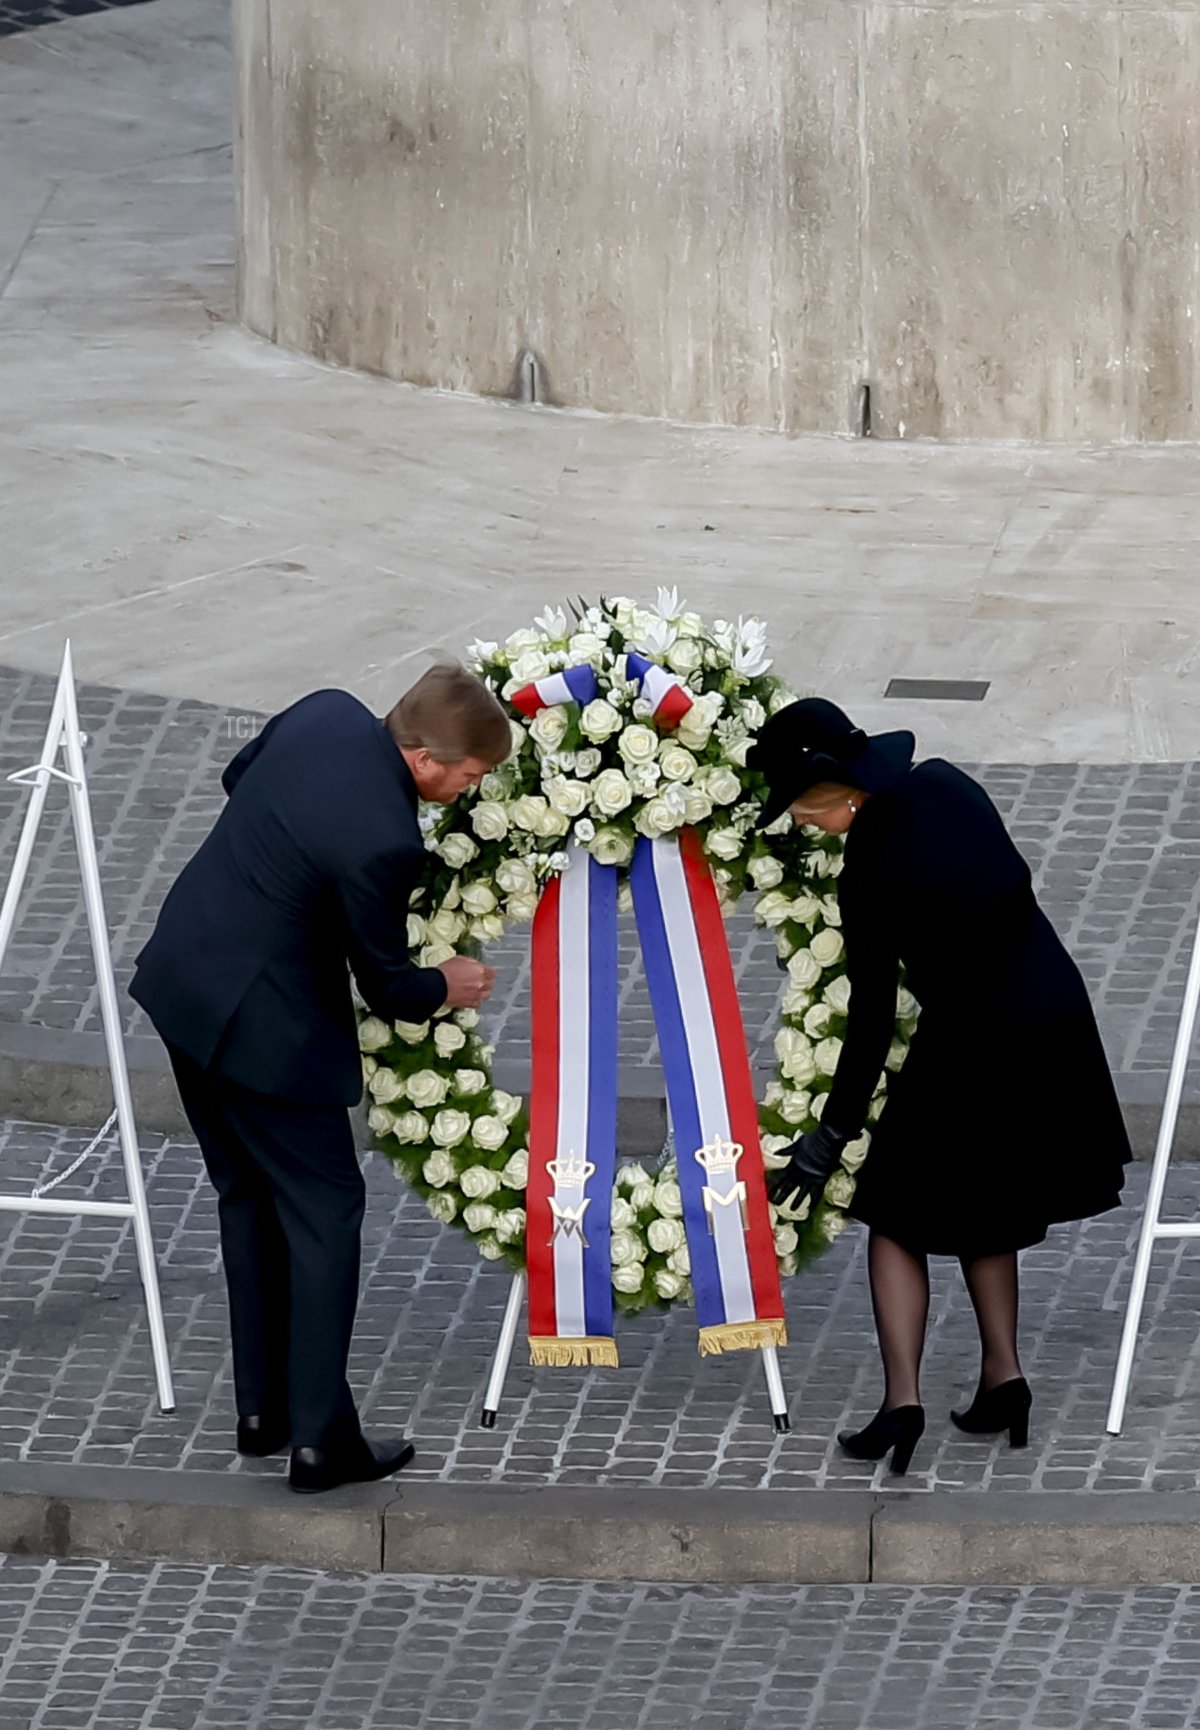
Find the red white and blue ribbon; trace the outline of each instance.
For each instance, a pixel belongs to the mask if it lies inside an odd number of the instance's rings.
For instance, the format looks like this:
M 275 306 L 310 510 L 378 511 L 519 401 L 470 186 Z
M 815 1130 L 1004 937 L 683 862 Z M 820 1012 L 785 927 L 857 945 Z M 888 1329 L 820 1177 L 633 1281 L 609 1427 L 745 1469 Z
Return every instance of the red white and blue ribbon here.
M 679 678 L 640 652 L 629 651 L 626 658 L 626 666 L 629 679 L 639 683 L 642 697 L 651 705 L 651 718 L 661 727 L 667 730 L 677 726 L 693 705 L 693 699 Z
M 599 686 L 595 670 L 591 665 L 585 663 L 535 681 L 521 688 L 510 699 L 514 707 L 527 717 L 533 718 L 543 709 L 553 705 L 573 703 L 585 705 L 597 698 Z
M 532 946 L 532 1077 L 526 1250 L 531 1358 L 535 1364 L 616 1364 L 611 1260 L 611 1202 L 616 1162 L 617 1062 L 617 871 L 598 864 L 584 848 L 573 846 L 564 872 L 547 883 L 534 919 Z
M 638 840 L 631 869 L 633 897 L 667 1085 L 702 1353 L 786 1343 L 783 1303 L 766 1192 L 752 1077 L 731 960 L 715 886 L 697 834 L 685 829 L 678 839 Z

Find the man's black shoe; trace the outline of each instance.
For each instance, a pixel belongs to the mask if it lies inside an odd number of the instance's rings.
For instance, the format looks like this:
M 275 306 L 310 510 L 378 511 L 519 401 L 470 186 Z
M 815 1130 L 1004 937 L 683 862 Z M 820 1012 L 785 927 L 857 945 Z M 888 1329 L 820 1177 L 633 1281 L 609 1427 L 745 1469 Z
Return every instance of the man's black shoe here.
M 334 1448 L 303 1447 L 292 1450 L 289 1479 L 292 1490 L 302 1493 L 324 1491 L 347 1483 L 376 1481 L 397 1472 L 412 1460 L 415 1453 L 415 1445 L 401 1437 L 381 1442 L 371 1442 L 360 1436 L 354 1443 Z
M 242 1455 L 264 1458 L 279 1452 L 287 1446 L 290 1439 L 290 1423 L 288 1417 L 275 1414 L 253 1414 L 237 1419 L 237 1451 Z

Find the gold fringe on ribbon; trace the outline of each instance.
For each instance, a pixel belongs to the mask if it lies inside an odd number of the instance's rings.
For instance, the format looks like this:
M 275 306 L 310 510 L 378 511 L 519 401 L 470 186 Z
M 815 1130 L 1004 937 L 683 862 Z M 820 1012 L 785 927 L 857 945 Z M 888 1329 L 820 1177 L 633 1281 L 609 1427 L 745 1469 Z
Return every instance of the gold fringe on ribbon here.
M 753 1322 L 719 1325 L 701 1328 L 699 1332 L 699 1355 L 719 1355 L 728 1351 L 758 1349 L 770 1346 L 786 1346 L 788 1338 L 785 1319 L 760 1319 Z
M 569 1338 L 529 1336 L 530 1362 L 535 1366 L 567 1367 L 596 1365 L 616 1367 L 620 1363 L 615 1339 L 595 1336 Z

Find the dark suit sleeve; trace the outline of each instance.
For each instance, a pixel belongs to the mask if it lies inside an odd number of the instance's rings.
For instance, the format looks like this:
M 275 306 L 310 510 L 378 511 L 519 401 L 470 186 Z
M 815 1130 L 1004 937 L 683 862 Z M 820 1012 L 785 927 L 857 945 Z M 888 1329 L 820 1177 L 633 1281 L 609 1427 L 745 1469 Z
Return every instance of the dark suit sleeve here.
M 881 1076 L 895 1030 L 900 959 L 882 895 L 872 894 L 865 884 L 840 895 L 847 968 L 851 991 L 844 1042 L 822 1120 L 854 1139 L 863 1130 L 870 1102 Z
M 258 756 L 280 717 L 276 716 L 271 718 L 261 730 L 245 744 L 237 754 L 226 766 L 221 777 L 222 785 L 227 796 L 232 794 L 239 781 Z
M 410 897 L 419 883 L 425 853 L 419 847 L 407 847 L 368 858 L 339 878 L 338 887 L 347 928 L 349 960 L 357 986 L 372 1011 L 384 1019 L 423 1022 L 443 1005 L 447 992 L 446 976 L 437 968 L 421 968 L 412 962 L 408 943 L 407 924 Z

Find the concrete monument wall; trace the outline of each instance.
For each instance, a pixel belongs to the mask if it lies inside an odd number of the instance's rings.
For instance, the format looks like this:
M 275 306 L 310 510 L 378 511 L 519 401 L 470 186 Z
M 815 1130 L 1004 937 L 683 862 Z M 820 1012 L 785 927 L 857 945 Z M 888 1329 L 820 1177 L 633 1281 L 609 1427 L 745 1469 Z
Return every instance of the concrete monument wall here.
M 236 0 L 241 313 L 253 330 L 326 360 L 430 386 L 508 394 L 523 350 L 536 356 L 540 394 L 563 405 L 796 431 L 856 432 L 867 382 L 874 435 L 1081 440 L 1200 438 L 1200 0 L 1052 0 L 445 0 Z

